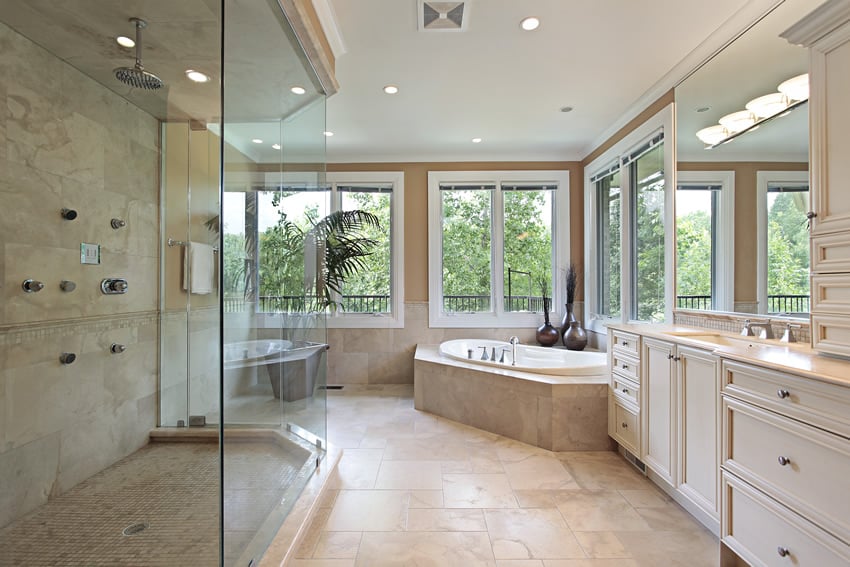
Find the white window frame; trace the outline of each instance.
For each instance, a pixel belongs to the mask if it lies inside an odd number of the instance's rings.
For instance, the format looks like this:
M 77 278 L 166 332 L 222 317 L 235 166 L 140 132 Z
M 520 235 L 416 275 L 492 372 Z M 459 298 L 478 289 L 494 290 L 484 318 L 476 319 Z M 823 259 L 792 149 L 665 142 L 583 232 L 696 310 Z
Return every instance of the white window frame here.
M 598 288 L 597 275 L 597 256 L 594 249 L 597 226 L 597 209 L 595 187 L 590 179 L 615 162 L 622 163 L 620 157 L 643 145 L 661 130 L 664 134 L 665 227 L 665 283 L 665 321 L 672 321 L 672 314 L 675 303 L 674 245 L 675 235 L 674 219 L 675 215 L 675 162 L 674 105 L 671 103 L 632 131 L 588 164 L 584 169 L 585 243 L 585 328 L 600 334 L 606 333 L 608 324 L 632 320 L 630 315 L 633 311 L 632 286 L 632 264 L 634 260 L 634 244 L 631 237 L 632 228 L 631 213 L 634 197 L 629 189 L 631 184 L 629 167 L 620 167 L 621 190 L 621 302 L 620 317 L 615 318 L 599 315 L 598 300 L 595 292 Z
M 734 312 L 734 262 L 722 261 L 722 259 L 734 258 L 734 222 L 735 172 L 731 170 L 720 170 L 716 171 L 677 171 L 676 176 L 676 187 L 682 183 L 691 184 L 720 185 L 719 206 L 716 212 L 717 240 L 714 244 L 717 261 L 714 277 L 716 288 L 713 292 L 715 304 L 711 310 L 730 312 Z
M 777 183 L 805 183 L 809 185 L 809 191 L 811 196 L 811 186 L 808 170 L 802 171 L 788 171 L 760 170 L 756 172 L 757 244 L 757 313 L 767 315 L 768 295 L 767 285 L 768 271 L 767 212 L 767 195 L 769 185 Z M 792 314 L 786 317 L 794 319 L 807 318 L 807 314 L 796 316 Z
M 429 328 L 504 328 L 538 326 L 543 322 L 540 313 L 503 312 L 504 284 L 503 279 L 503 208 L 500 188 L 502 184 L 522 184 L 527 183 L 558 184 L 554 192 L 553 237 L 553 301 L 549 319 L 556 321 L 563 315 L 562 307 L 565 303 L 565 291 L 562 284 L 569 261 L 570 197 L 569 170 L 520 170 L 516 171 L 428 171 L 429 282 Z M 452 183 L 494 185 L 495 189 L 492 207 L 491 286 L 494 308 L 492 312 L 482 313 L 446 313 L 442 308 L 442 217 L 440 191 L 440 185 Z

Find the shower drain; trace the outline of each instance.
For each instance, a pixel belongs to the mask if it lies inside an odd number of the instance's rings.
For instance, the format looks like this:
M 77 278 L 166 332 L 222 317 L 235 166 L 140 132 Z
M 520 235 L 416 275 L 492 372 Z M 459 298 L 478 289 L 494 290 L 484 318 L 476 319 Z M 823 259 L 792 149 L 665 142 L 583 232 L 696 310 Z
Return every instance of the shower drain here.
M 125 528 L 121 533 L 125 536 L 130 536 L 135 535 L 143 531 L 149 527 L 149 523 L 139 523 L 133 524 Z

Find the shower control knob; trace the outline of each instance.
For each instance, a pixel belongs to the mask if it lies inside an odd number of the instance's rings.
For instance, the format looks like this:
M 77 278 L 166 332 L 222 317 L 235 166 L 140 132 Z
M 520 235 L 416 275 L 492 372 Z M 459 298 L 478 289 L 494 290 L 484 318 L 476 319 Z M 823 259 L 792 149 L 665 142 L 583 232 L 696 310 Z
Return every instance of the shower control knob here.
M 73 363 L 76 359 L 76 355 L 73 353 L 62 353 L 60 356 L 60 363 L 64 365 L 69 365 Z
M 30 279 L 27 279 L 22 283 L 22 287 L 25 292 L 30 293 L 34 293 L 42 290 L 44 286 L 43 282 L 38 281 Z
M 110 348 L 110 349 L 113 354 L 120 354 L 126 351 L 126 346 L 122 344 L 114 343 L 113 343 Z
M 61 209 L 61 216 L 66 220 L 73 220 L 77 218 L 78 214 L 76 210 L 65 208 Z
M 101 281 L 101 289 L 104 294 L 123 294 L 127 292 L 128 288 L 128 284 L 126 280 L 122 278 L 108 278 Z
M 60 283 L 60 289 L 65 292 L 71 292 L 75 290 L 76 286 L 75 282 L 67 280 L 62 280 Z
M 112 228 L 117 230 L 125 226 L 126 224 L 127 223 L 123 220 L 118 218 L 113 218 L 110 223 Z

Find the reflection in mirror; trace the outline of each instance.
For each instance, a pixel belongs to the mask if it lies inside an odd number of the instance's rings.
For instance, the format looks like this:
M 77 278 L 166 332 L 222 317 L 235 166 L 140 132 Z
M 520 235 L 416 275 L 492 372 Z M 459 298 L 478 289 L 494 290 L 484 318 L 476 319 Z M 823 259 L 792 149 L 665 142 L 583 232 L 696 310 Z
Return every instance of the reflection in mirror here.
M 677 263 L 677 308 L 800 316 L 808 316 L 808 235 L 804 218 L 808 207 L 808 104 L 785 96 L 787 110 L 734 136 L 760 118 L 743 111 L 752 100 L 775 92 L 780 100 L 779 84 L 808 72 L 807 50 L 790 44 L 778 35 L 810 11 L 811 3 L 805 0 L 786 0 L 676 87 L 677 119 L 677 180 L 676 203 Z M 715 145 L 717 138 L 706 144 L 696 133 L 723 122 L 724 136 L 733 135 L 728 142 Z

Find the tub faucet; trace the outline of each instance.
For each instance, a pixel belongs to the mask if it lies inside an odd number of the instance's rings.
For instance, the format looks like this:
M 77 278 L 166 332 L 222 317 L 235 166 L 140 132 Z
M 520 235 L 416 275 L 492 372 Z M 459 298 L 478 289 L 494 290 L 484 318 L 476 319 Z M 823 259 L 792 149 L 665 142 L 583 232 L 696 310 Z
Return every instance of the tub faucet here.
M 480 358 L 480 360 L 484 361 L 488 361 L 489 359 L 486 346 L 478 346 L 480 347 L 477 347 L 482 349 L 482 354 Z
M 514 336 L 509 338 L 509 343 L 511 344 L 512 352 L 512 366 L 516 366 L 516 362 L 517 358 L 516 353 L 516 348 L 520 341 L 518 337 Z
M 509 349 L 509 347 L 502 347 L 501 350 L 501 355 L 499 361 L 499 363 L 505 364 L 505 354 Z

